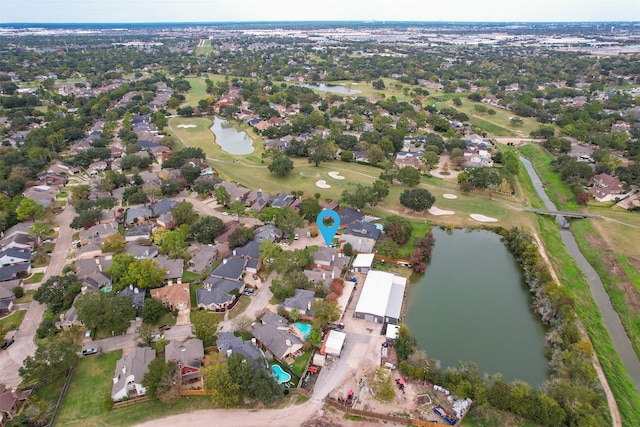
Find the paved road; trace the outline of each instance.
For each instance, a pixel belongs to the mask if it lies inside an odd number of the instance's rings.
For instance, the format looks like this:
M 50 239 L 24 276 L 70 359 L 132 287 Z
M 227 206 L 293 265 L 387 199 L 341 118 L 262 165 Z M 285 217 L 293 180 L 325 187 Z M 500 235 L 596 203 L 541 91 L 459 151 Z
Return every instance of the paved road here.
M 270 289 L 271 281 L 278 275 L 273 271 L 260 286 L 258 290 L 250 297 L 251 301 L 241 316 L 246 316 L 252 319 L 256 319 L 269 303 L 273 296 L 273 295 Z M 227 320 L 220 322 L 219 327 L 221 332 L 234 332 L 235 328 L 233 324 L 233 320 Z
M 128 349 L 137 346 L 138 342 L 138 334 L 135 333 L 136 325 L 132 324 L 126 334 L 116 336 L 92 341 L 88 342 L 83 345 L 83 348 L 98 348 L 101 352 L 106 353 L 121 349 Z M 166 339 L 175 339 L 182 340 L 193 335 L 192 332 L 191 325 L 182 325 L 180 326 L 172 326 L 170 330 L 164 331 L 164 335 Z
M 209 199 L 204 201 L 204 202 L 194 197 L 190 196 L 188 197 L 175 197 L 174 200 L 179 201 L 186 201 L 191 203 L 196 211 L 197 211 L 201 214 L 204 214 L 210 216 L 214 216 L 220 219 L 226 223 L 230 222 L 236 219 L 236 217 L 232 215 L 225 215 L 221 212 L 216 210 L 209 204 L 213 199 Z M 241 223 L 252 226 L 255 225 L 263 225 L 263 222 L 255 218 L 245 217 L 241 217 Z
M 13 345 L 6 350 L 0 351 L 0 381 L 9 386 L 16 386 L 22 381 L 17 372 L 26 357 L 34 355 L 36 348 L 34 341 L 35 332 L 43 317 L 46 306 L 34 301 L 30 303 L 22 323 L 13 337 L 15 341 Z M 58 238 L 42 281 L 46 281 L 49 277 L 60 274 L 66 262 L 66 258 L 70 248 L 73 231 L 69 226 L 75 214 L 73 208 L 67 204 L 65 210 L 57 218 L 59 229 Z

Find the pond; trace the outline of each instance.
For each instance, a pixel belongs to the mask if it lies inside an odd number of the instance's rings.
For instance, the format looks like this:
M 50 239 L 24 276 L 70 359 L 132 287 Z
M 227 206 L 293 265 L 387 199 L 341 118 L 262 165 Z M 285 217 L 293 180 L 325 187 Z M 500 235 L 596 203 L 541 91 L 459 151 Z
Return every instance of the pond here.
M 216 143 L 220 146 L 223 151 L 236 155 L 243 155 L 252 153 L 254 150 L 253 141 L 246 132 L 237 130 L 233 125 L 226 120 L 214 116 L 213 125 L 210 129 L 215 134 Z
M 491 374 L 502 373 L 506 380 L 520 379 L 534 386 L 541 386 L 548 377 L 548 362 L 545 356 L 546 345 L 544 329 L 540 320 L 531 310 L 529 293 L 523 279 L 522 271 L 497 234 L 487 231 L 474 231 L 456 230 L 449 232 L 434 228 L 433 233 L 436 240 L 431 261 L 425 273 L 410 286 L 407 297 L 406 322 L 420 349 L 424 350 L 428 357 L 440 360 L 442 367 L 456 367 L 459 361 L 471 361 L 477 364 L 481 373 Z
M 334 86 L 323 84 L 311 85 L 313 84 L 301 84 L 300 86 L 309 88 L 317 90 L 329 92 L 344 95 L 353 95 L 361 93 L 362 91 L 349 89 L 343 86 Z

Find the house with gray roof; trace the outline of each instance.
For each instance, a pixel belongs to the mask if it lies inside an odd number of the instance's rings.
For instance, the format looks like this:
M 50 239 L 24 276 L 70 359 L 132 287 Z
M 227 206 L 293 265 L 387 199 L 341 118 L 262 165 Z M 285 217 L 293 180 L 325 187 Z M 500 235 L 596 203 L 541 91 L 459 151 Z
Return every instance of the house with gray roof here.
M 192 257 L 189 261 L 189 269 L 195 273 L 202 274 L 212 266 L 218 255 L 218 248 L 215 246 L 202 245 L 199 250 L 193 253 Z
M 111 397 L 114 401 L 120 401 L 126 398 L 146 395 L 146 388 L 142 386 L 142 381 L 148 370 L 149 363 L 156 358 L 156 353 L 154 349 L 149 347 L 134 347 L 129 354 L 117 361 L 113 381 Z
M 291 331 L 287 320 L 281 316 L 268 312 L 263 315 L 260 323 L 254 324 L 253 328 L 251 332 L 264 348 L 268 351 L 278 360 L 282 360 L 293 355 L 302 349 L 303 345 L 303 341 Z
M 250 190 L 246 188 L 237 186 L 233 184 L 225 181 L 218 185 L 222 185 L 230 196 L 231 204 L 235 201 L 243 201 L 244 203 L 250 192 Z
M 300 289 L 296 289 L 293 296 L 285 299 L 283 303 L 283 307 L 290 313 L 292 310 L 296 309 L 302 314 L 308 316 L 313 316 L 312 304 L 316 300 L 315 296 L 315 292 L 308 290 Z
M 159 252 L 158 248 L 152 245 L 141 245 L 135 242 L 128 242 L 124 253 L 134 255 L 135 258 L 139 260 L 146 259 L 152 259 L 158 256 Z
M 74 326 L 83 326 L 83 324 L 78 318 L 77 307 L 73 306 L 63 314 L 60 314 L 60 320 L 55 323 L 55 328 L 63 330 L 67 330 Z
M 152 210 L 144 206 L 134 206 L 136 207 L 131 207 L 127 210 L 126 219 L 126 224 L 134 224 L 136 217 L 140 221 L 145 221 L 149 219 L 153 214 Z
M 165 214 L 170 212 L 177 203 L 176 201 L 166 198 L 152 204 L 151 207 L 154 215 L 160 215 Z
M 217 334 L 217 345 L 219 352 L 227 358 L 233 354 L 239 353 L 244 355 L 252 363 L 254 370 L 267 365 L 264 355 L 260 349 L 252 341 L 243 341 L 242 337 L 237 337 L 231 332 L 221 332 Z
M 224 259 L 222 263 L 216 267 L 210 275 L 210 277 L 224 278 L 232 280 L 240 280 L 244 272 L 247 261 L 246 259 L 238 257 L 229 257 Z
M 118 224 L 115 220 L 110 222 L 102 223 L 93 226 L 87 229 L 79 229 L 79 237 L 81 241 L 86 243 L 89 239 L 99 238 L 103 239 L 107 237 L 118 233 Z
M 0 267 L 0 281 L 8 281 L 16 279 L 19 277 L 26 277 L 30 271 L 30 264 L 24 263 L 25 264 L 7 265 L 9 266 Z
M 26 249 L 22 249 L 13 247 L 0 250 L 0 265 L 5 266 L 20 264 L 26 264 L 30 263 L 31 259 L 31 252 Z
M 146 294 L 146 290 L 140 288 L 136 285 L 130 284 L 129 286 L 117 292 L 117 296 L 126 296 L 131 300 L 131 304 L 137 311 L 141 310 Z
M 188 381 L 200 379 L 200 369 L 202 365 L 204 357 L 204 349 L 202 340 L 194 338 L 184 341 L 172 340 L 165 346 L 165 362 L 175 362 L 180 370 L 183 381 Z
M 177 283 L 181 283 L 184 270 L 184 260 L 179 258 L 180 259 L 171 259 L 165 255 L 159 255 L 156 259 L 156 261 L 160 267 L 165 270 L 164 280 L 170 283 L 176 282 Z
M 132 228 L 128 230 L 125 236 L 126 242 L 131 242 L 135 241 L 139 239 L 150 239 L 152 234 L 152 226 L 148 224 L 143 224 Z
M 282 192 L 277 195 L 270 197 L 270 201 L 271 207 L 280 208 L 289 206 L 293 203 L 295 199 L 293 195 Z
M 271 223 L 268 223 L 255 229 L 254 236 L 254 240 L 255 240 L 261 243 L 262 241 L 267 240 L 271 242 L 274 242 L 281 239 L 283 235 L 283 232 L 276 225 Z
M 348 262 L 349 258 L 344 256 L 342 252 L 338 252 L 337 248 L 327 247 L 320 247 L 313 255 L 313 263 L 316 268 L 329 269 L 334 266 L 342 269 L 345 265 Z
M 15 296 L 14 291 L 0 286 L 0 313 L 5 314 L 9 312 L 13 306 L 13 301 L 15 300 Z
M 251 240 L 243 246 L 235 248 L 232 252 L 233 256 L 240 257 L 249 258 L 257 260 L 260 256 L 260 242 L 255 240 Z
M 352 246 L 353 250 L 362 253 L 371 253 L 375 244 L 380 236 L 381 230 L 377 228 L 375 224 L 363 221 L 355 221 L 348 226 L 342 233 L 341 240 L 350 243 Z
M 14 248 L 32 250 L 35 246 L 36 242 L 36 238 L 30 236 L 26 234 L 16 233 L 10 237 L 0 240 L 0 246 L 3 248 Z
M 237 280 L 232 280 L 221 278 L 209 277 L 205 280 L 203 288 L 197 289 L 196 294 L 197 305 L 202 308 L 215 311 L 222 311 L 234 303 L 244 288 L 244 282 Z

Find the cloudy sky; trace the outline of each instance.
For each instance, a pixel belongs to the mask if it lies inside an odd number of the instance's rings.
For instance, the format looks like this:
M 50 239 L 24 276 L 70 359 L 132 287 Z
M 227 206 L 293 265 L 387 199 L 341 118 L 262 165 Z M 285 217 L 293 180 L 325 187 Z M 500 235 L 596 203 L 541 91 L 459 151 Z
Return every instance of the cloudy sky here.
M 146 22 L 190 22 L 352 20 L 401 21 L 532 21 L 536 22 L 581 21 L 640 21 L 640 0 L 385 0 L 324 0 L 316 1 L 294 0 L 0 0 L 0 23 L 31 22 L 51 23 Z

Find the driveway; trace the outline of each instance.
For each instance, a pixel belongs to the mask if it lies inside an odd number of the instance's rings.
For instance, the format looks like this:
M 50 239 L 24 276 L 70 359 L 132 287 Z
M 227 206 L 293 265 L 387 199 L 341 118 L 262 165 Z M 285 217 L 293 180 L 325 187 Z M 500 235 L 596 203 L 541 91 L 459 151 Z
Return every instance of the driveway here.
M 271 281 L 276 277 L 277 273 L 272 272 L 251 297 L 251 301 L 245 310 L 241 315 L 249 317 L 250 319 L 254 319 L 269 305 L 269 301 L 274 297 L 270 289 Z M 221 332 L 233 332 L 235 329 L 233 324 L 233 320 L 227 320 L 220 322 L 219 327 Z
M 13 335 L 7 335 L 15 339 L 14 344 L 6 350 L 0 351 L 0 377 L 7 386 L 16 386 L 22 381 L 17 372 L 26 357 L 34 355 L 36 348 L 34 341 L 35 332 L 41 321 L 47 306 L 34 301 L 29 304 L 27 312 L 19 328 Z M 58 238 L 51 255 L 49 264 L 46 269 L 42 282 L 55 275 L 60 275 L 65 264 L 71 243 L 73 231 L 69 226 L 75 215 L 75 210 L 68 204 L 64 210 L 57 218 L 59 226 Z
M 217 217 L 226 223 L 233 221 L 237 218 L 233 215 L 224 215 L 223 212 L 218 211 L 212 206 L 217 206 L 217 203 L 212 199 L 208 199 L 204 201 L 199 200 L 194 197 L 191 196 L 187 197 L 175 197 L 174 200 L 179 201 L 186 201 L 192 204 L 195 210 L 204 215 Z M 241 217 L 240 222 L 244 224 L 252 226 L 255 225 L 263 225 L 263 222 L 255 218 L 245 217 Z

